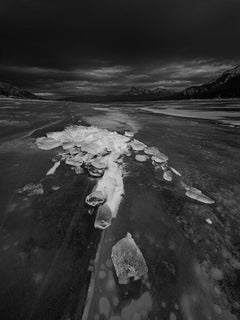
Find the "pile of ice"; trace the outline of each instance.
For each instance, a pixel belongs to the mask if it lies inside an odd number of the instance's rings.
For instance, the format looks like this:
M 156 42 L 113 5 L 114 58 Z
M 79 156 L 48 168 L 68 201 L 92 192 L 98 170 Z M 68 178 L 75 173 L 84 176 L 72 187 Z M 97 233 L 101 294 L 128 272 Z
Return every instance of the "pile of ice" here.
M 95 226 L 99 228 L 103 229 L 110 225 L 111 221 L 109 216 L 111 211 L 112 218 L 116 217 L 117 211 L 124 191 L 123 180 L 123 169 L 121 161 L 124 154 L 129 154 L 130 151 L 135 152 L 135 160 L 139 162 L 146 162 L 150 159 L 156 170 L 162 170 L 162 178 L 168 182 L 171 182 L 175 176 L 182 176 L 177 170 L 168 165 L 168 156 L 163 153 L 156 147 L 150 147 L 138 140 L 134 138 L 134 133 L 126 131 L 124 135 L 104 129 L 92 126 L 76 126 L 68 126 L 63 131 L 47 133 L 45 137 L 41 137 L 36 140 L 37 147 L 43 150 L 48 150 L 61 147 L 63 151 L 59 152 L 58 157 L 55 161 L 53 167 L 48 170 L 47 175 L 53 175 L 62 162 L 70 166 L 78 174 L 82 173 L 87 170 L 90 176 L 98 179 L 97 184 L 93 191 L 98 196 L 94 198 L 94 194 L 87 197 L 86 202 L 88 205 L 97 209 L 96 221 Z M 183 184 L 185 187 L 187 196 L 195 200 L 210 204 L 215 202 L 196 189 Z M 106 221 L 101 217 L 108 217 Z M 99 195 L 101 199 L 98 199 Z
M 155 170 L 161 170 L 163 179 L 169 184 L 173 179 L 177 179 L 185 190 L 185 195 L 195 200 L 209 204 L 215 203 L 198 189 L 188 186 L 181 180 L 181 174 L 175 169 L 169 166 L 168 161 L 168 156 L 163 153 L 156 147 L 150 147 L 140 141 L 134 139 L 134 133 L 128 132 L 121 134 L 92 126 L 69 126 L 62 131 L 46 133 L 46 137 L 41 137 L 36 140 L 36 145 L 43 150 L 50 150 L 56 148 L 61 148 L 57 155 L 53 160 L 55 162 L 52 168 L 47 171 L 47 175 L 54 174 L 58 167 L 63 163 L 69 166 L 78 174 L 82 173 L 87 171 L 92 178 L 96 179 L 96 183 L 91 193 L 86 197 L 85 201 L 89 208 L 89 214 L 96 213 L 95 218 L 94 227 L 102 230 L 110 226 L 112 219 L 116 217 L 121 200 L 124 193 L 124 189 L 123 178 L 124 174 L 123 165 L 123 156 L 134 154 L 134 159 L 139 162 L 150 162 L 154 166 Z M 118 279 L 120 284 L 127 284 L 130 280 L 147 279 L 148 269 L 145 260 L 140 250 L 129 232 L 127 236 L 119 241 L 113 246 L 111 255 Z M 41 189 L 37 185 L 36 190 L 33 188 L 26 188 L 27 192 L 36 193 Z

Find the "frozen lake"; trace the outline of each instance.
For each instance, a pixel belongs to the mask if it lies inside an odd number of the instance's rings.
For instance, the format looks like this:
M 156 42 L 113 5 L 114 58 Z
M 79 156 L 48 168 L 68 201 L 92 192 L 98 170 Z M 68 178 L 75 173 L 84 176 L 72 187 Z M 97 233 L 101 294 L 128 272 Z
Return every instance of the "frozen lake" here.
M 103 319 L 120 320 L 152 319 L 175 320 L 203 320 L 212 319 L 237 320 L 240 316 L 240 218 L 239 214 L 240 200 L 240 100 L 146 102 L 142 103 L 83 104 L 67 102 L 28 101 L 0 99 L 0 220 L 1 224 L 0 235 L 0 318 L 5 319 L 80 319 L 99 320 Z M 161 172 L 155 170 L 150 160 L 141 164 L 132 156 L 125 158 L 124 194 L 117 217 L 108 229 L 101 231 L 94 228 L 94 217 L 88 214 L 85 198 L 91 191 L 96 181 L 88 176 L 86 172 L 78 175 L 69 167 L 62 165 L 57 169 L 54 175 L 46 176 L 57 150 L 42 151 L 36 147 L 35 140 L 50 131 L 62 131 L 65 126 L 72 124 L 104 128 L 123 134 L 125 130 L 135 132 L 135 138 L 149 146 L 159 148 L 169 159 L 169 165 L 181 173 L 181 177 L 169 182 L 164 180 Z M 111 260 L 111 249 L 118 240 L 126 236 L 127 231 L 131 233 L 146 260 L 149 275 L 147 284 L 139 281 L 124 285 L 119 285 Z M 197 188 L 216 202 L 212 205 L 198 202 L 185 196 L 180 180 L 187 185 Z M 29 183 L 40 183 L 44 185 L 44 194 L 30 197 L 19 195 L 17 190 Z

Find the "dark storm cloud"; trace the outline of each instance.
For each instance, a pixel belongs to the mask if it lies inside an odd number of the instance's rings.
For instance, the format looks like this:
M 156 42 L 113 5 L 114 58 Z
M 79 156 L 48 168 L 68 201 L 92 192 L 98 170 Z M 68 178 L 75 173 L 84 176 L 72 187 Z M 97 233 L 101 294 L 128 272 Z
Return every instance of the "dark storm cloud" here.
M 211 76 L 211 71 L 219 72 L 223 69 L 222 65 L 227 67 L 239 62 L 240 52 L 240 21 L 239 17 L 240 7 L 240 1 L 236 0 L 94 0 L 40 0 L 9 0 L 0 4 L 0 36 L 1 40 L 0 57 L 0 68 L 2 80 L 9 80 L 30 88 L 34 79 L 34 86 L 37 90 L 49 83 L 48 90 L 55 88 L 65 93 L 81 91 L 124 89 L 127 85 L 162 86 L 178 88 L 193 84 L 200 83 Z

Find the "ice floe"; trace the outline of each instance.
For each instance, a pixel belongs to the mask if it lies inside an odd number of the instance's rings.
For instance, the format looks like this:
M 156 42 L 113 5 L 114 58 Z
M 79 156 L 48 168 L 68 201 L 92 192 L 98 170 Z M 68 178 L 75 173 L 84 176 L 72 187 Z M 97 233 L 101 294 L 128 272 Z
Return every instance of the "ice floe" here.
M 62 145 L 62 142 L 60 141 L 58 141 L 52 138 L 42 137 L 41 137 L 36 140 L 36 143 L 39 149 L 46 150 L 50 150 L 58 147 Z
M 51 167 L 53 168 L 51 168 L 47 171 L 46 175 L 50 175 L 54 174 L 56 170 L 60 165 L 60 161 L 59 161 L 55 162 L 55 164 Z
M 130 233 L 127 233 L 126 237 L 125 237 L 120 240 L 113 246 L 111 256 L 116 273 L 120 284 L 127 284 L 131 279 L 136 280 L 142 279 L 146 280 L 148 275 L 148 268 L 142 253 L 136 244 Z
M 134 140 L 130 142 L 130 145 L 134 151 L 140 151 L 144 150 L 147 146 L 143 143 L 135 139 Z
M 171 180 L 172 182 L 173 176 L 172 171 L 168 170 L 163 173 L 163 177 L 165 180 L 170 182 Z
M 141 155 L 137 154 L 135 157 L 136 161 L 141 162 L 146 162 L 147 161 L 149 157 L 145 155 Z
M 98 229 L 104 230 L 105 229 L 110 225 L 111 225 L 112 217 L 112 212 L 107 203 L 103 203 L 105 204 L 99 206 L 97 210 L 96 219 L 95 217 L 94 227 Z
M 106 199 L 103 193 L 101 192 L 103 191 L 93 191 L 92 193 L 87 196 L 85 200 L 87 204 L 94 207 L 100 205 L 104 203 Z
M 202 193 L 202 191 L 196 188 L 187 186 L 185 187 L 186 191 L 185 195 L 190 198 L 207 204 L 211 204 L 215 203 L 215 201 L 211 199 L 207 196 Z

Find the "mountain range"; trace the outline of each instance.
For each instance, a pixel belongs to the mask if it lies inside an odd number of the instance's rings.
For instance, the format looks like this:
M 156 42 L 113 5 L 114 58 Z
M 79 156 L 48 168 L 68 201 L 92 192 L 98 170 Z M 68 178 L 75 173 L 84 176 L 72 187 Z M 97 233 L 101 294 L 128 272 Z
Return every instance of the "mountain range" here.
M 198 86 L 194 86 L 190 87 L 179 93 L 173 96 L 174 99 L 201 99 L 224 98 L 240 98 L 240 64 L 232 69 L 225 71 L 221 76 L 216 79 L 204 84 Z
M 14 86 L 8 83 L 0 81 L 0 96 L 2 96 L 12 98 L 16 98 L 33 99 L 40 99 L 40 98 L 33 94 L 27 91 Z
M 225 98 L 240 98 L 240 65 L 224 72 L 221 76 L 202 85 L 189 87 L 182 91 L 176 92 L 162 88 L 149 89 L 133 87 L 124 93 L 112 95 L 85 95 L 68 97 L 61 99 L 65 101 L 88 102 L 110 102 L 145 101 L 151 101 L 177 99 L 202 99 Z M 8 97 L 31 99 L 41 99 L 41 98 L 27 91 L 23 90 L 4 82 L 0 82 L 0 96 L 2 95 Z

